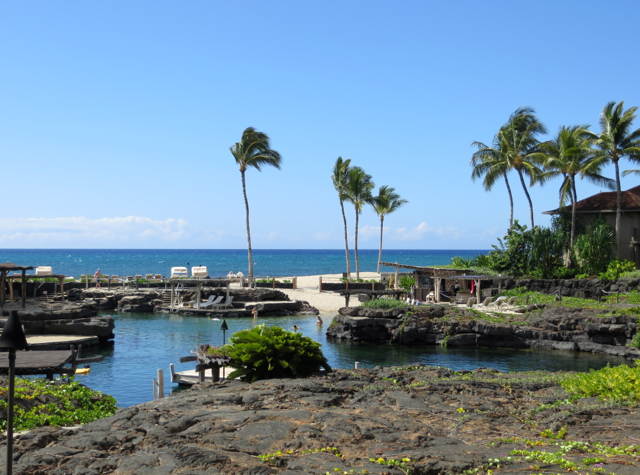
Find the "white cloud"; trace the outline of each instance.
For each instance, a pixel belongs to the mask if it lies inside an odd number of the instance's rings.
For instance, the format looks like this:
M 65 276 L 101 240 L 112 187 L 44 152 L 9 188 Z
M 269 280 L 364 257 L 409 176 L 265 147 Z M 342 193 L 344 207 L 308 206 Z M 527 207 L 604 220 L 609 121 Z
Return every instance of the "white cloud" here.
M 145 217 L 129 216 L 122 217 L 91 219 L 83 217 L 38 218 L 18 218 L 0 219 L 0 243 L 18 245 L 22 243 L 37 243 L 48 244 L 78 242 L 92 243 L 107 242 L 133 242 L 164 241 L 175 242 L 192 236 L 187 230 L 188 222 L 182 219 L 153 220 Z
M 399 228 L 390 235 L 391 240 L 408 241 L 416 241 L 421 239 L 426 235 L 435 235 L 442 238 L 453 239 L 458 239 L 464 235 L 464 231 L 454 227 L 440 227 L 436 228 L 429 226 L 426 222 L 422 222 L 417 227 L 409 229 L 407 228 Z

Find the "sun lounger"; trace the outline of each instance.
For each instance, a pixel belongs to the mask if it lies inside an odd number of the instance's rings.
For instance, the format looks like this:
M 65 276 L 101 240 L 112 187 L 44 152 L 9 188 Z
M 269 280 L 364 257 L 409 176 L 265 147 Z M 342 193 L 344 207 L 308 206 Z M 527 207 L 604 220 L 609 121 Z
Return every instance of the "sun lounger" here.
M 507 301 L 507 297 L 505 296 L 500 296 L 491 304 L 498 309 Z
M 145 279 L 148 281 L 152 280 L 153 276 L 152 274 L 145 274 Z
M 505 305 L 509 307 L 513 307 L 517 306 L 515 304 L 518 298 L 517 296 L 512 296 L 514 297 L 509 298 Z
M 488 297 L 481 303 L 473 306 L 474 309 L 480 309 L 484 310 L 489 308 L 493 299 L 492 297 Z
M 471 297 L 467 300 L 466 305 L 466 307 L 469 308 L 473 308 L 474 304 L 475 300 L 476 302 L 476 297 Z
M 195 278 L 208 278 L 208 271 L 206 266 L 198 266 L 196 267 L 192 267 L 191 271 L 192 273 L 192 277 Z
M 48 275 L 52 275 L 52 267 L 48 266 L 37 266 L 35 270 L 35 275 L 44 276 Z
M 120 282 L 120 280 L 118 276 L 116 275 L 112 275 L 110 278 L 110 282 L 112 283 L 116 283 Z
M 211 295 L 207 301 L 203 303 L 201 303 L 201 308 L 207 308 L 211 307 L 213 308 L 219 305 L 224 298 L 224 295 L 218 296 L 217 298 L 213 295 Z
M 171 278 L 186 277 L 188 277 L 188 272 L 186 267 L 172 267 L 171 270 Z
M 224 309 L 233 308 L 232 301 L 234 297 L 233 296 L 229 296 L 225 301 L 224 303 L 216 305 L 213 305 L 212 308 L 219 309 Z

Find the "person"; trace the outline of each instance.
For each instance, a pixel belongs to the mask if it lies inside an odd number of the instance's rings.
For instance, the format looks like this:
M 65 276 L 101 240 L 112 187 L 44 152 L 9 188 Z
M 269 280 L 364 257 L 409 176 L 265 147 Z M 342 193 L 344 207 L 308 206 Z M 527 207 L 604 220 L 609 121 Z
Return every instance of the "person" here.
M 296 323 L 293 327 L 293 329 L 294 331 L 298 331 L 300 328 Z
M 96 288 L 100 288 L 101 287 L 100 283 L 100 279 L 102 275 L 100 269 L 99 269 L 95 272 L 94 276 L 96 280 Z
M 234 271 L 230 271 L 227 276 L 228 279 L 232 279 L 236 277 L 236 275 L 232 272 Z
M 254 319 L 258 317 L 258 307 L 256 304 L 252 310 L 252 312 L 251 312 Z
M 454 287 L 454 295 L 458 295 L 457 294 L 460 290 L 460 286 L 458 281 L 456 281 Z
M 319 316 L 317 316 L 317 326 L 321 326 L 323 325 L 323 321 L 321 317 Z

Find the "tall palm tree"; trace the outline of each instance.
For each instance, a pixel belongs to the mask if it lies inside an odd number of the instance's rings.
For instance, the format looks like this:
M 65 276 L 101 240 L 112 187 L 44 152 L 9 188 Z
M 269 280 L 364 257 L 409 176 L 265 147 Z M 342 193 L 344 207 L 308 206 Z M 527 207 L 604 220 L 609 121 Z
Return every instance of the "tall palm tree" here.
M 380 273 L 380 263 L 382 256 L 383 230 L 383 225 L 385 216 L 395 211 L 408 201 L 400 198 L 394 188 L 384 185 L 379 188 L 377 196 L 373 197 L 372 205 L 377 215 L 379 216 L 381 224 L 380 233 L 380 242 L 378 262 L 377 269 L 377 273 Z
M 355 237 L 354 246 L 356 265 L 356 278 L 359 279 L 358 235 L 359 217 L 364 204 L 370 204 L 372 201 L 372 191 L 375 185 L 372 181 L 372 177 L 365 172 L 361 167 L 354 167 L 349 170 L 345 197 L 347 201 L 353 203 L 355 208 Z
M 617 197 L 615 230 L 616 234 L 616 239 L 620 239 L 621 191 L 619 164 L 619 160 L 625 157 L 633 162 L 640 163 L 640 128 L 631 132 L 631 125 L 636 116 L 637 107 L 632 107 L 624 111 L 624 101 L 620 101 L 617 105 L 614 101 L 606 104 L 601 113 L 600 119 L 601 131 L 600 135 L 596 137 L 596 145 L 606 157 L 606 161 L 614 164 Z
M 345 248 L 347 271 L 348 278 L 351 278 L 350 260 L 348 244 L 347 222 L 344 207 L 344 202 L 346 198 L 346 188 L 347 186 L 351 159 L 344 160 L 339 156 L 333 167 L 333 172 L 331 176 L 332 181 L 335 188 L 338 192 L 344 225 L 344 232 Z
M 241 173 L 243 194 L 244 198 L 246 213 L 246 224 L 248 247 L 248 255 L 249 269 L 248 273 L 249 285 L 253 280 L 253 264 L 251 242 L 249 219 L 249 206 L 247 197 L 245 175 L 247 168 L 252 167 L 260 171 L 262 165 L 269 165 L 279 169 L 281 164 L 281 157 L 278 152 L 270 148 L 269 137 L 265 133 L 257 131 L 252 127 L 248 127 L 244 131 L 241 138 L 241 141 L 229 148 L 235 159 Z
M 547 134 L 544 125 L 536 118 L 534 109 L 526 107 L 520 107 L 510 117 L 507 123 L 500 128 L 497 139 L 501 151 L 506 155 L 509 168 L 514 169 L 517 173 L 530 206 L 531 227 L 534 228 L 534 219 L 533 204 L 524 180 L 524 175 L 528 175 L 531 187 L 538 181 L 543 181 L 540 159 L 538 148 L 540 142 L 536 137 L 540 134 Z
M 576 176 L 610 188 L 614 185 L 612 180 L 601 175 L 601 169 L 606 160 L 604 156 L 593 148 L 593 137 L 588 130 L 588 126 L 562 126 L 559 130 L 557 136 L 551 140 L 540 144 L 539 148 L 545 161 L 545 177 L 552 178 L 560 175 L 564 177 L 560 190 L 560 201 L 561 207 L 567 200 L 571 202 L 572 210 L 570 241 L 570 246 L 572 249 L 575 237 L 576 205 L 577 201 L 576 182 Z
M 497 135 L 495 136 L 493 147 L 490 147 L 481 142 L 474 141 L 471 145 L 477 147 L 478 150 L 472 155 L 471 164 L 473 167 L 472 178 L 474 181 L 478 178 L 484 176 L 483 185 L 486 190 L 490 191 L 497 180 L 503 177 L 505 181 L 510 203 L 510 222 L 509 227 L 513 227 L 513 211 L 514 207 L 512 194 L 507 174 L 510 169 L 507 155 L 501 151 Z

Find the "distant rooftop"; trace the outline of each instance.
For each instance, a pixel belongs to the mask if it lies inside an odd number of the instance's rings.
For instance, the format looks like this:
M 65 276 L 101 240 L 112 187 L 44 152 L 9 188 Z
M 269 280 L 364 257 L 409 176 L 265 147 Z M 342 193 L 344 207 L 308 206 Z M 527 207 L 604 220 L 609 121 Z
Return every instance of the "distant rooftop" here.
M 616 191 L 610 192 L 602 192 L 581 200 L 576 203 L 576 213 L 591 213 L 595 212 L 606 213 L 616 213 L 617 196 Z M 630 212 L 640 212 L 640 185 L 625 191 L 621 192 L 621 211 Z M 548 211 L 542 213 L 551 215 L 560 213 L 558 209 Z

